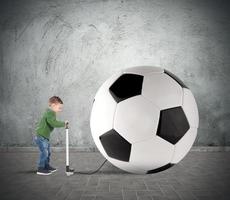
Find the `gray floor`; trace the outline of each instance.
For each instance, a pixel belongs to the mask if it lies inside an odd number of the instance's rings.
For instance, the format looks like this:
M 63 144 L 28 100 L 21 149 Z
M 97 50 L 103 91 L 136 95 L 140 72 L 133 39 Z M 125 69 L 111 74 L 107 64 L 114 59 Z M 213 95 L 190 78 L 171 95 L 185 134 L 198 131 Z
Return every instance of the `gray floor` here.
M 27 153 L 23 152 L 13 153 L 14 152 L 2 153 L 0 155 L 1 156 L 0 167 L 1 171 L 0 176 L 1 185 L 0 186 L 0 200 L 11 199 L 34 200 L 39 199 L 43 200 L 50 199 L 63 199 L 67 200 L 116 199 L 132 200 L 143 199 L 189 199 L 202 200 L 206 199 L 210 200 L 215 199 L 230 199 L 230 152 L 190 152 L 182 162 L 166 171 L 160 173 L 148 175 L 135 175 L 124 172 L 113 166 L 108 161 L 98 173 L 93 175 L 82 175 L 76 174 L 68 178 L 64 173 L 65 167 L 65 153 L 52 153 L 52 162 L 53 166 L 58 167 L 58 171 L 49 176 L 40 176 L 35 174 L 36 162 L 38 154 L 34 152 Z M 71 157 L 72 167 L 80 171 L 86 171 L 97 168 L 104 160 L 100 153 L 86 152 L 82 153 L 71 153 Z

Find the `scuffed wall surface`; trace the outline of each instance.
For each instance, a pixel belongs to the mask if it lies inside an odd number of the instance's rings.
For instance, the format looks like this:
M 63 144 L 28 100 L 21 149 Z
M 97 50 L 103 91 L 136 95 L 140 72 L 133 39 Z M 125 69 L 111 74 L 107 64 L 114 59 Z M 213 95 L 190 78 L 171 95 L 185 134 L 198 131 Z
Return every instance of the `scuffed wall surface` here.
M 64 111 L 57 117 L 62 120 L 69 119 L 71 126 L 71 145 L 94 147 L 94 143 L 90 133 L 89 120 L 92 103 L 96 91 L 105 80 L 115 72 L 123 68 L 140 65 L 151 65 L 166 68 L 181 78 L 192 91 L 197 101 L 200 117 L 200 125 L 195 145 L 230 145 L 230 94 L 230 50 L 229 43 L 230 27 L 229 4 L 225 1 L 211 1 L 197 0 L 193 1 L 181 0 L 176 1 L 164 0 L 148 0 L 140 1 L 136 0 L 108 1 L 104 0 L 70 1 L 57 0 L 49 1 L 13 1 L 1 1 L 0 14 L 0 105 L 0 146 L 29 146 L 34 145 L 32 141 L 32 134 L 36 123 L 47 106 L 47 101 L 50 96 L 57 95 L 64 100 Z M 57 129 L 52 133 L 51 145 L 62 146 L 65 141 L 65 134 L 64 129 Z

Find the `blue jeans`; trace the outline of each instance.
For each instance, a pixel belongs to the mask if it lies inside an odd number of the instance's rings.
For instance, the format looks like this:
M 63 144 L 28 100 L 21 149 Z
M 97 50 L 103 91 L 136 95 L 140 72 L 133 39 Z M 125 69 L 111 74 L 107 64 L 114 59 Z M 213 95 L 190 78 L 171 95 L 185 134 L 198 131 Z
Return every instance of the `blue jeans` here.
M 38 168 L 43 168 L 43 169 L 48 167 L 49 166 L 50 156 L 51 154 L 50 149 L 50 145 L 49 140 L 41 136 L 37 135 L 35 135 L 34 140 L 35 142 L 38 146 L 40 153 L 39 159 L 37 165 L 38 163 Z

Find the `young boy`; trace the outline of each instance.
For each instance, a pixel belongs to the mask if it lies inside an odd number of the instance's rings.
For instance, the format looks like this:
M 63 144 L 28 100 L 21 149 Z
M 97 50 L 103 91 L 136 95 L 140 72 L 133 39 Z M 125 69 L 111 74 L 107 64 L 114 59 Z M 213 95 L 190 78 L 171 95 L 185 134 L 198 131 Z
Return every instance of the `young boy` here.
M 40 151 L 40 157 L 38 163 L 38 167 L 37 174 L 40 175 L 49 175 L 57 170 L 57 169 L 49 165 L 51 152 L 50 151 L 50 142 L 49 144 L 50 134 L 54 128 L 62 127 L 66 127 L 68 123 L 68 121 L 57 121 L 56 118 L 56 113 L 57 113 L 62 111 L 63 103 L 61 99 L 57 96 L 54 96 L 49 99 L 49 108 L 47 108 L 42 117 L 37 127 L 36 128 L 36 134 L 34 139 L 36 144 L 37 144 Z

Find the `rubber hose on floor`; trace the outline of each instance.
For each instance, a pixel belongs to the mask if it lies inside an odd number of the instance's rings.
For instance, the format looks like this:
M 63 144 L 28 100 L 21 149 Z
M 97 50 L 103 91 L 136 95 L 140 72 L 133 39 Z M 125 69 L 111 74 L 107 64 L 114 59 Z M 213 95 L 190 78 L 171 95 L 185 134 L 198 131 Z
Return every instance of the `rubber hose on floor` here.
M 90 172 L 84 172 L 78 171 L 74 171 L 74 173 L 85 174 L 93 174 L 99 171 L 102 167 L 107 161 L 107 158 L 101 165 L 99 168 L 94 171 Z

